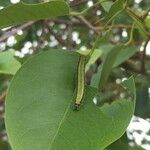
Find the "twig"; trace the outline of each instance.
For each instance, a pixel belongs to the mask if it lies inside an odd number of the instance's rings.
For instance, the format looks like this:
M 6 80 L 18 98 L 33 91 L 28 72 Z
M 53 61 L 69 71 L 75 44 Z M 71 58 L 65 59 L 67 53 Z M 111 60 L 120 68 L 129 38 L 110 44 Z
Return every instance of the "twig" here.
M 0 37 L 0 42 L 3 42 L 4 41 L 9 37 L 13 35 L 18 34 L 16 33 L 20 30 L 23 30 L 29 27 L 35 23 L 36 22 L 29 22 L 27 23 L 22 25 L 17 28 L 13 28 L 13 29 L 7 32 L 5 32 L 5 34 Z
M 3 95 L 0 95 L 0 102 L 3 102 L 6 96 L 6 91 L 1 94 Z
M 133 23 L 130 33 L 129 40 L 123 45 L 127 46 L 132 43 L 135 41 L 133 41 L 133 37 L 134 31 L 135 23 Z
M 61 45 L 61 46 L 65 46 L 66 45 L 62 38 L 61 38 L 59 34 L 56 33 L 51 29 L 50 28 L 47 24 L 46 26 L 48 30 L 55 38 Z
M 67 26 L 68 32 L 68 43 L 67 41 L 68 45 L 67 43 L 68 49 L 72 50 L 70 49 L 72 49 L 74 45 L 74 41 L 72 39 L 72 24 L 70 24 Z
M 145 19 L 148 15 L 150 11 L 150 7 L 141 17 L 143 19 Z
M 146 50 L 147 45 L 149 41 L 150 40 L 147 40 L 144 45 L 144 47 L 141 57 L 141 72 L 145 73 L 146 71 L 145 64 Z
M 42 24 L 40 24 L 42 28 L 42 31 L 40 36 L 38 37 L 37 41 L 37 45 L 38 46 L 34 47 L 32 45 L 33 53 L 37 53 L 38 50 L 41 49 L 46 38 L 46 31 L 45 30 L 47 22 L 46 20 L 40 20 L 40 23 Z
M 56 23 L 60 24 L 62 23 L 67 25 L 78 26 L 83 26 L 83 25 L 89 28 L 90 29 L 94 30 L 97 34 L 98 33 L 104 30 L 104 27 L 102 26 L 95 26 L 95 27 L 83 17 L 79 16 L 81 17 L 77 16 L 79 17 L 75 17 L 80 21 L 75 20 L 77 21 L 58 19 L 59 18 L 52 19 L 49 21 L 54 21 Z M 28 28 L 34 24 L 36 22 L 29 22 L 27 23 L 22 25 L 17 28 L 14 28 L 4 33 L 0 38 L 0 42 L 2 42 L 6 40 L 11 36 L 15 35 L 20 30 L 24 30 Z M 116 24 L 118 25 L 113 25 L 112 28 L 125 28 L 127 29 L 130 28 L 128 29 L 132 28 L 132 25 Z M 108 28 L 110 27 L 109 25 Z
M 133 56 L 132 57 L 132 58 L 137 60 L 141 59 L 142 56 L 141 56 L 143 52 L 138 52 Z M 150 61 L 150 55 L 145 55 L 145 60 Z
M 81 0 L 83 1 L 80 0 L 76 1 L 78 0 L 71 2 L 70 5 L 72 7 L 76 7 L 87 2 L 89 0 Z
M 133 62 L 130 60 L 127 61 L 120 66 L 126 69 L 125 70 L 133 72 L 138 74 L 142 74 L 147 76 L 150 77 L 150 72 L 149 71 L 145 72 L 141 71 L 141 69 L 136 67 L 133 66 L 135 66 L 134 62 Z
M 128 29 L 132 28 L 132 25 L 130 24 L 127 25 L 123 24 L 114 24 L 116 25 L 108 26 L 107 27 L 107 28 L 111 28 L 109 27 L 114 28 L 124 28 Z M 100 31 L 103 30 L 105 27 L 101 26 L 99 27 L 95 27 L 97 31 L 98 30 Z
M 94 26 L 90 24 L 92 23 L 90 23 L 84 18 L 83 21 L 84 19 L 84 22 L 80 20 L 82 18 L 84 17 L 82 17 L 80 16 L 81 17 L 79 20 L 79 17 L 78 19 L 79 15 L 78 17 L 76 17 L 78 20 L 72 20 L 74 21 L 60 19 L 56 18 L 55 19 L 51 19 L 51 21 L 54 21 L 56 23 L 62 24 L 61 23 L 63 24 L 75 26 L 79 26 L 84 25 L 84 27 L 86 22 L 86 26 L 91 29 L 93 30 L 93 28 L 96 32 L 99 31 L 99 32 L 104 30 L 106 28 L 103 26 Z M 111 27 L 115 29 L 116 28 L 122 28 L 131 29 L 132 28 L 132 24 L 116 24 L 112 26 L 107 26 L 107 30 L 108 29 Z M 134 28 L 136 28 L 135 26 Z
M 78 19 L 90 29 L 94 31 L 95 33 L 99 34 L 99 30 L 98 30 L 88 21 L 83 17 L 81 16 L 76 16 L 74 17 Z

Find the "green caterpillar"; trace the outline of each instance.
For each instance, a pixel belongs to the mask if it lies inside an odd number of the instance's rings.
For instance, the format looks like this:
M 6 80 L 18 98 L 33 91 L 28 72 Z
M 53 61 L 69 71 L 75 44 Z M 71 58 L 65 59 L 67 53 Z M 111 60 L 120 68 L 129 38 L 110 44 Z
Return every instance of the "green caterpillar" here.
M 80 56 L 78 65 L 77 76 L 77 84 L 76 91 L 75 106 L 75 110 L 79 110 L 80 105 L 82 100 L 84 96 L 85 86 L 85 71 L 86 57 L 84 56 Z

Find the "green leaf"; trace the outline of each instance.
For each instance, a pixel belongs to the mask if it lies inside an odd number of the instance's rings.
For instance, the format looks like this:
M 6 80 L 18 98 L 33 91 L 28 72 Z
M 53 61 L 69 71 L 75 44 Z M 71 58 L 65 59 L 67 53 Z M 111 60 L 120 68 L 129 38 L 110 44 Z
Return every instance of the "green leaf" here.
M 68 15 L 69 13 L 69 8 L 67 4 L 64 1 L 60 0 L 54 0 L 56 1 L 44 2 L 46 3 L 33 4 L 29 4 L 23 3 L 21 2 L 7 7 L 1 10 L 0 11 L 0 29 L 10 26 L 15 25 L 29 21 L 35 20 L 34 21 L 42 19 L 50 18 L 52 17 Z
M 127 81 L 126 79 L 122 84 L 122 86 L 126 88 L 132 96 L 132 98 L 133 96 L 135 101 L 136 96 L 136 91 L 135 84 L 133 78 L 134 77 L 130 77 Z
M 127 60 L 135 54 L 139 49 L 139 47 L 135 46 L 133 47 L 126 47 L 128 48 L 123 47 L 121 48 L 119 53 L 113 66 L 114 67 L 116 67 Z
M 140 84 L 138 85 L 137 86 L 137 94 L 136 92 L 137 96 L 136 103 L 135 115 L 140 117 L 143 118 L 149 118 L 150 116 L 150 106 L 149 91 L 149 86 Z
M 150 35 L 148 31 L 146 30 L 146 26 L 144 22 L 145 21 L 140 18 L 135 14 L 134 15 L 134 11 L 133 13 L 130 9 L 126 9 L 126 11 L 130 17 L 134 20 L 135 24 L 138 28 L 140 33 L 146 38 L 148 38 Z
M 0 55 L 0 73 L 3 74 L 10 74 L 14 75 L 18 70 L 21 66 L 21 65 L 14 57 L 14 52 L 10 51 L 5 51 L 7 52 L 1 52 Z
M 95 41 L 94 45 L 90 51 L 90 53 L 89 51 L 90 57 L 87 64 L 86 65 L 85 71 L 87 71 L 90 67 L 91 65 L 95 63 L 98 58 L 102 55 L 102 52 L 103 54 L 106 50 L 103 51 L 103 47 L 106 43 L 108 47 L 108 41 L 110 37 L 110 32 L 111 34 L 110 30 L 106 32 L 104 37 L 104 34 L 102 37 L 101 35 L 97 37 L 96 41 Z
M 99 66 L 98 71 L 93 77 L 91 83 L 91 85 L 97 88 L 98 86 L 98 82 L 100 85 L 100 89 L 101 89 L 103 85 L 104 85 L 107 80 L 109 75 L 113 68 L 117 67 L 118 66 L 127 60 L 135 54 L 139 49 L 140 48 L 136 46 L 130 47 L 126 47 L 122 45 L 123 46 L 112 47 L 112 45 L 107 45 L 109 44 L 100 46 L 100 48 L 102 52 L 103 54 L 104 52 L 105 57 L 103 61 L 103 62 L 102 66 Z M 116 52 L 113 50 L 116 49 Z
M 102 55 L 102 53 L 101 49 L 95 49 L 90 58 L 87 64 L 86 65 L 85 71 L 87 71 L 90 67 L 91 65 L 95 63 L 98 58 Z
M 125 133 L 121 138 L 106 148 L 106 150 L 120 150 L 121 147 L 121 150 L 144 150 L 139 146 L 135 145 L 131 147 L 129 144 L 129 140 L 126 136 Z
M 114 64 L 119 53 L 120 53 L 120 48 L 121 50 L 123 46 L 122 45 L 118 45 L 118 46 L 113 47 L 108 54 L 107 54 L 105 59 L 102 65 L 100 73 L 99 84 L 99 90 L 101 90 L 106 82 L 108 78 Z
M 102 53 L 101 49 L 94 49 L 94 50 L 87 63 L 85 68 L 85 72 L 87 72 L 91 65 L 95 63 L 98 58 L 102 55 Z M 87 56 L 88 56 L 88 55 L 90 52 L 90 50 L 84 50 L 86 51 L 78 50 L 77 52 L 82 55 Z
M 101 5 L 107 13 L 108 12 L 109 12 L 110 9 L 114 3 L 115 2 L 109 1 L 105 1 L 107 2 L 102 2 Z M 103 0 L 98 0 L 101 2 Z
M 125 1 L 123 0 L 116 0 L 115 2 L 111 7 L 108 13 L 105 18 L 105 20 L 107 23 L 107 24 L 114 19 L 117 15 L 123 11 L 124 7 L 124 5 Z
M 86 89 L 85 97 L 82 103 L 79 111 L 75 111 L 72 109 L 74 102 L 74 97 L 75 82 L 74 78 L 77 73 L 77 68 L 80 54 L 59 50 L 49 50 L 33 57 L 27 61 L 17 73 L 14 78 L 9 88 L 6 100 L 6 113 L 5 120 L 8 136 L 13 150 L 68 150 L 72 149 L 79 150 L 98 150 L 103 149 L 122 135 L 125 131 L 133 114 L 135 101 L 123 100 L 115 102 L 109 105 L 105 105 L 101 108 L 95 105 L 92 100 L 97 92 L 96 89 L 87 86 Z M 134 88 L 133 82 L 130 79 L 128 84 Z

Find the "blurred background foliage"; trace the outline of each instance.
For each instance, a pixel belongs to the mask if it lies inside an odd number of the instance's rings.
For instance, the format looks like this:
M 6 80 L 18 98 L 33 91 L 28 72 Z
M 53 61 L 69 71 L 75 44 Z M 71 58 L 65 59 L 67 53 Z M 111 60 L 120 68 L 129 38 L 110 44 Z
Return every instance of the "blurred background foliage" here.
M 121 10 L 120 5 L 114 6 L 115 0 L 108 0 L 98 4 L 98 0 L 70 0 L 66 1 L 69 5 L 73 14 L 69 17 L 67 16 L 44 20 L 29 22 L 14 27 L 10 27 L 0 30 L 0 106 L 0 150 L 11 150 L 7 141 L 7 136 L 5 131 L 4 118 L 4 107 L 6 92 L 10 82 L 13 76 L 20 67 L 22 63 L 33 55 L 52 48 L 59 48 L 72 51 L 76 51 L 77 50 L 83 52 L 92 48 L 95 41 L 98 35 L 105 36 L 105 38 L 99 41 L 95 48 L 95 50 L 86 68 L 86 83 L 97 87 L 102 62 L 111 50 L 113 46 L 120 44 L 127 45 L 120 53 L 116 60 L 104 90 L 98 97 L 98 104 L 102 106 L 104 102 L 109 102 L 113 101 L 113 98 L 117 96 L 123 98 L 126 96 L 120 85 L 123 80 L 133 75 L 135 79 L 137 92 L 135 115 L 125 134 L 117 141 L 108 147 L 107 150 L 132 150 L 141 150 L 143 149 L 150 150 L 150 44 L 149 40 L 150 22 L 150 0 L 127 0 L 128 11 L 122 11 L 118 13 L 119 9 Z M 0 9 L 1 9 L 19 1 L 20 0 L 0 0 Z M 32 3 L 44 2 L 44 0 L 23 0 L 21 2 Z M 108 37 L 104 32 L 110 28 Z M 135 19 L 132 15 L 136 15 Z M 79 11 L 81 15 L 78 15 Z M 113 18 L 109 20 L 112 16 Z

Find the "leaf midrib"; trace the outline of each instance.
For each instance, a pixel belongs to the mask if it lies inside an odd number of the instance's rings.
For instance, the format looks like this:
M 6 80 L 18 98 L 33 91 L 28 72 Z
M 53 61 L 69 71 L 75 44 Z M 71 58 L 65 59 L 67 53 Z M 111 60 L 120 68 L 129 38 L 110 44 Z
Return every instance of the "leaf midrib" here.
M 48 150 L 50 150 L 51 149 L 54 142 L 61 127 L 61 126 L 63 123 L 65 119 L 65 117 L 67 114 L 70 107 L 72 101 L 68 103 L 70 104 L 68 105 L 64 114 L 60 122 L 57 130 L 53 138 L 48 147 Z

